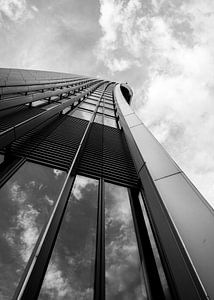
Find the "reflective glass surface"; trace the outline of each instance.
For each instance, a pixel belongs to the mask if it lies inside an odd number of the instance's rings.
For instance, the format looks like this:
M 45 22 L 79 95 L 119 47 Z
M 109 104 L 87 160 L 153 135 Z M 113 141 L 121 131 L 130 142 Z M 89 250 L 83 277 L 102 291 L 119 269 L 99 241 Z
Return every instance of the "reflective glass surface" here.
M 98 181 L 93 179 L 88 178 L 81 176 L 77 176 L 74 185 L 57 239 L 51 258 L 45 277 L 40 293 L 39 299 L 46 300 L 54 299 L 52 300 L 82 299 L 86 300 L 93 299 L 94 272 L 95 256 L 96 232 L 97 213 L 98 193 Z
M 100 114 L 96 114 L 96 116 L 94 122 L 101 124 L 102 124 L 102 115 Z
M 133 300 L 138 299 L 147 299 L 144 281 L 143 279 L 139 254 L 132 216 L 128 193 L 126 188 L 107 183 L 105 185 L 105 244 L 106 266 L 106 300 L 114 300 L 118 299 L 122 300 L 131 299 Z
M 66 172 L 39 165 L 28 162 L 26 162 L 7 182 L 0 190 L 0 263 L 1 267 L 0 278 L 0 299 L 11 299 L 12 296 L 18 283 L 42 228 L 47 221 L 53 208 L 65 178 Z
M 97 101 L 96 100 L 88 99 L 83 102 L 88 103 L 90 103 L 96 105 L 97 103 Z
M 96 106 L 88 103 L 82 102 L 84 103 L 81 103 L 80 107 L 83 108 L 88 109 L 94 111 Z
M 105 102 L 105 107 L 108 108 L 113 109 L 113 105 L 106 103 Z
M 151 227 L 143 200 L 141 194 L 139 194 L 140 205 L 141 205 L 143 215 L 146 226 L 150 241 L 157 268 L 162 286 L 164 292 L 165 298 L 165 299 L 169 300 L 172 299 L 169 288 L 166 278 L 163 268 L 160 258 L 159 254 L 154 237 Z
M 103 111 L 103 107 L 98 107 L 97 113 L 98 112 L 102 113 Z
M 98 101 L 96 100 L 100 100 L 98 99 L 101 97 L 97 96 L 93 95 L 95 96 L 91 95 L 88 97 L 88 99 L 92 99 Z
M 4 160 L 4 155 L 0 154 L 0 165 Z
M 114 110 L 108 109 L 105 107 L 104 113 L 108 115 L 115 116 Z
M 75 117 L 87 120 L 90 120 L 92 116 L 92 112 L 82 110 L 78 109 L 73 112 L 69 113 L 69 115 Z
M 115 119 L 111 118 L 105 116 L 104 121 L 104 125 L 110 126 L 116 128 L 117 128 L 116 122 Z
M 113 101 L 106 98 L 104 98 L 105 103 L 107 103 L 112 104 L 113 102 Z

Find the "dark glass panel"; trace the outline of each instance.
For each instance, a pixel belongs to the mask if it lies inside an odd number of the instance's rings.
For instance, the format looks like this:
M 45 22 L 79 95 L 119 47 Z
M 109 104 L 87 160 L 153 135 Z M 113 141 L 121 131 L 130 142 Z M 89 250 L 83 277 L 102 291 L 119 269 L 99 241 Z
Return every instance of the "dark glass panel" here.
M 4 155 L 0 154 L 0 165 L 4 160 Z
M 116 122 L 115 119 L 105 116 L 104 119 L 104 125 L 106 125 L 112 127 L 117 128 Z
M 56 201 L 65 178 L 66 172 L 39 165 L 28 162 L 26 162 L 7 182 L 0 190 L 0 263 L 1 267 L 0 280 L 0 299 L 11 299 L 12 296 L 18 283 L 42 228 L 48 219 Z
M 73 112 L 69 113 L 69 115 L 75 117 L 87 120 L 90 120 L 92 116 L 92 112 L 87 111 L 78 109 Z
M 107 183 L 105 185 L 105 245 L 106 267 L 106 300 L 114 300 L 118 299 L 122 300 L 131 299 L 133 300 L 138 299 L 148 299 L 143 278 L 137 242 L 134 227 L 128 193 L 127 188 L 122 187 Z
M 94 273 L 96 234 L 97 211 L 98 195 L 98 181 L 93 179 L 88 178 L 81 176 L 77 176 L 74 185 L 60 230 L 51 258 L 40 293 L 39 300 L 52 300 L 82 299 L 86 300 L 93 299 Z
M 139 194 L 140 206 L 141 204 L 142 211 L 147 229 L 151 244 L 155 260 L 161 283 L 162 285 L 165 296 L 166 299 L 168 300 L 172 299 L 172 297 L 170 293 L 170 291 L 166 278 L 163 268 L 158 251 L 154 237 L 148 217 L 143 200 L 141 194 Z

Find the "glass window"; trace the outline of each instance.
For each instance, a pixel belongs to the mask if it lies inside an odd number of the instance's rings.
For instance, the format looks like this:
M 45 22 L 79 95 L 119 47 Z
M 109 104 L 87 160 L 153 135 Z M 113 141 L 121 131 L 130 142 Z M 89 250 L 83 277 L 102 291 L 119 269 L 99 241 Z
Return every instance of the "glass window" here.
M 105 116 L 104 119 L 104 125 L 106 125 L 112 127 L 117 128 L 117 125 L 115 119 L 108 117 Z
M 146 293 L 145 284 L 143 278 L 140 259 L 131 211 L 131 210 L 127 188 L 114 185 L 113 184 L 105 183 L 105 250 L 106 260 L 105 264 L 106 268 L 106 300 L 127 299 L 148 299 Z
M 97 211 L 98 195 L 98 181 L 96 180 L 81 176 L 77 176 L 74 185 L 68 204 L 51 258 L 40 293 L 39 300 L 47 299 L 52 300 L 80 299 L 93 300 L 94 273 L 96 236 Z
M 105 101 L 111 102 L 109 103 L 112 103 L 112 97 L 109 97 L 105 95 L 102 97 L 106 100 Z
M 0 263 L 1 267 L 0 278 L 1 285 L 0 296 L 1 299 L 11 299 L 30 256 L 41 231 L 44 225 L 47 221 L 53 208 L 65 179 L 66 172 L 28 162 L 26 162 L 7 182 L 0 190 Z
M 77 109 L 73 112 L 69 113 L 70 116 L 83 119 L 88 120 L 90 120 L 92 116 L 92 113 L 91 112 L 78 109 Z
M 4 155 L 2 154 L 0 154 L 0 165 L 4 160 Z
M 103 107 L 98 107 L 98 108 L 97 112 L 102 113 L 103 113 Z
M 97 103 L 97 101 L 96 100 L 88 99 L 84 101 L 86 102 L 84 103 L 90 103 L 96 105 Z
M 91 99 L 96 101 L 99 100 L 100 97 L 96 97 L 91 95 L 87 97 L 89 98 L 87 99 Z
M 108 109 L 105 107 L 104 113 L 112 116 L 115 116 L 114 110 Z
M 108 108 L 113 109 L 114 108 L 113 105 L 106 103 L 105 102 L 105 107 Z
M 156 263 L 156 264 L 160 279 L 163 289 L 165 296 L 165 298 L 169 300 L 172 299 L 167 281 L 165 275 L 163 268 L 158 251 L 154 237 L 148 217 L 143 200 L 141 194 L 139 194 L 140 205 L 141 205 L 143 215 L 150 241 L 154 256 Z
M 104 99 L 105 103 L 111 104 L 109 105 L 113 104 L 113 101 L 111 100 L 106 100 L 106 98 Z
M 102 115 L 100 114 L 96 114 L 96 116 L 94 122 L 101 124 L 103 123 L 102 119 Z
M 79 107 L 87 109 L 94 111 L 96 106 L 95 105 L 83 102 L 84 103 L 81 103 Z

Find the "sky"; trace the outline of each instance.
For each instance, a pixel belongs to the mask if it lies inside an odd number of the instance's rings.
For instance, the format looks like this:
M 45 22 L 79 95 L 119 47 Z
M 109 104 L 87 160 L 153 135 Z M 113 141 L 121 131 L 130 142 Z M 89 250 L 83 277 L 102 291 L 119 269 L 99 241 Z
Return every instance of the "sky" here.
M 213 137 L 214 127 L 214 105 L 213 101 L 214 89 L 214 0 L 208 0 L 77 0 L 0 0 L 0 67 L 35 69 L 57 71 L 92 76 L 98 76 L 104 79 L 114 80 L 118 82 L 128 82 L 134 91 L 133 108 L 139 116 L 209 202 L 214 206 L 214 141 Z

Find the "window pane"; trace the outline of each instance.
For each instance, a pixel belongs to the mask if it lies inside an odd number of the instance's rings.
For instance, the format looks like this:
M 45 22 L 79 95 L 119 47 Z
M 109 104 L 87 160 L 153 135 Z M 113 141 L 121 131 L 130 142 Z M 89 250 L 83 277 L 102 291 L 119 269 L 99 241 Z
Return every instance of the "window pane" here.
M 98 112 L 103 113 L 103 107 L 98 107 L 97 113 Z
M 154 256 L 156 264 L 160 279 L 166 299 L 168 300 L 172 299 L 167 281 L 165 275 L 163 268 L 158 251 L 154 237 L 148 217 L 143 200 L 141 194 L 139 194 L 140 205 L 141 205 L 143 215 L 150 241 Z
M 116 128 L 117 128 L 116 122 L 115 119 L 111 118 L 105 116 L 104 121 L 104 125 L 110 126 Z
M 92 112 L 91 114 L 90 112 L 78 109 L 73 112 L 69 113 L 69 115 L 75 117 L 87 120 L 90 120 L 92 116 Z
M 0 165 L 4 160 L 4 155 L 2 154 L 0 154 Z
M 114 110 L 109 109 L 105 108 L 104 113 L 112 116 L 115 116 Z
M 105 185 L 105 244 L 106 266 L 106 300 L 127 299 L 147 299 L 146 291 L 141 269 L 141 265 L 136 238 L 129 200 L 128 192 L 126 188 L 107 183 Z
M 105 102 L 105 107 L 108 108 L 113 109 L 113 105 L 106 103 Z
M 88 109 L 94 111 L 96 106 L 88 103 L 82 102 L 84 103 L 81 103 L 80 107 L 83 108 Z
M 102 115 L 98 114 L 97 113 L 94 121 L 95 122 L 101 124 L 102 124 Z
M 14 293 L 24 269 L 31 254 L 38 237 L 44 225 L 47 221 L 53 208 L 65 178 L 66 172 L 27 162 L 7 181 L 7 182 L 0 190 L 0 264 L 1 266 L 0 281 L 1 288 L 0 293 L 0 299 L 10 299 Z
M 100 97 L 98 97 L 90 95 L 88 98 L 89 99 L 95 100 L 95 101 L 99 100 Z
M 96 105 L 97 103 L 97 101 L 91 99 L 87 99 L 86 101 L 85 99 L 85 103 L 90 103 Z
M 96 233 L 97 212 L 98 194 L 98 181 L 93 179 L 88 178 L 81 176 L 77 176 L 74 185 L 60 230 L 51 258 L 45 277 L 40 293 L 39 299 L 46 300 L 55 299 L 53 300 L 81 299 L 88 300 L 93 298 L 94 274 L 95 255 Z

